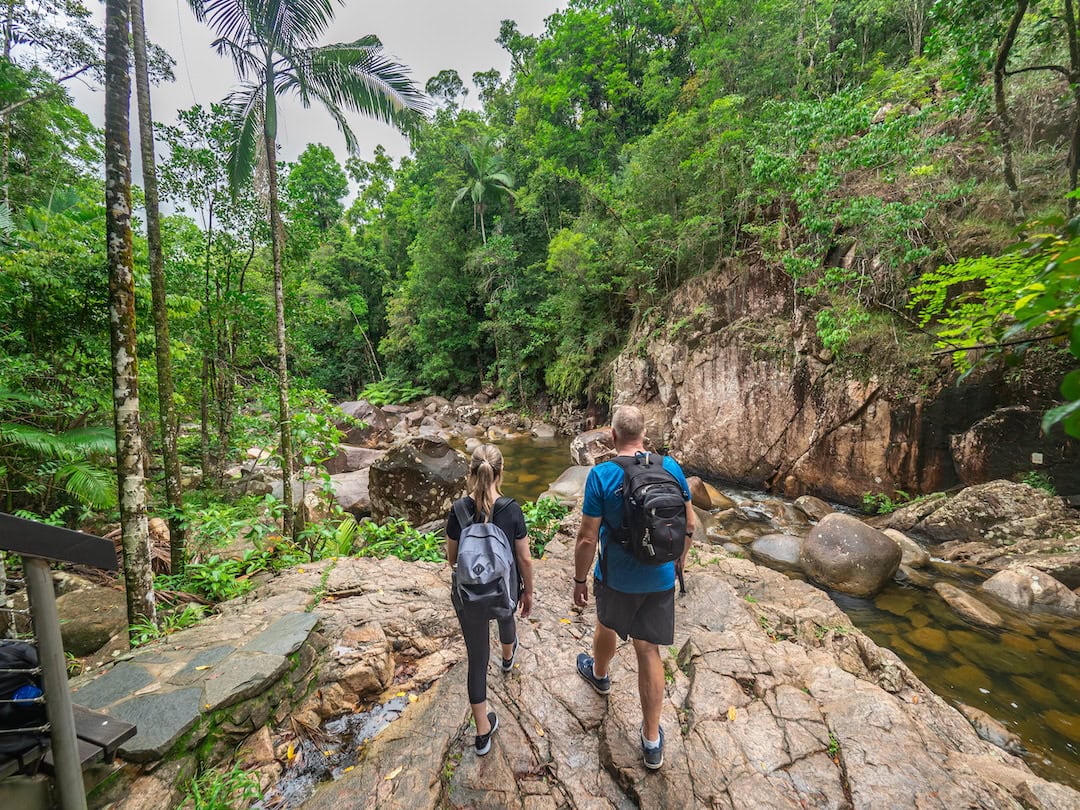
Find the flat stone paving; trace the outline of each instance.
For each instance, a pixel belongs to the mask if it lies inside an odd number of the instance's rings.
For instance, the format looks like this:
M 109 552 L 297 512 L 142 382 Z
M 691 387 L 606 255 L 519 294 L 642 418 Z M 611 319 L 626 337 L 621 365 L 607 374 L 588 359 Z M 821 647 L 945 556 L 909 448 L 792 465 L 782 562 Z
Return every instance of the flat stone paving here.
M 137 725 L 139 733 L 119 749 L 120 756 L 131 761 L 145 762 L 159 759 L 206 714 L 231 706 L 265 691 L 287 671 L 290 656 L 302 646 L 320 618 L 317 614 L 300 610 L 270 615 L 260 612 L 248 615 L 237 612 L 213 618 L 195 628 L 174 634 L 150 649 L 136 652 L 98 676 L 73 684 L 73 699 L 77 703 Z

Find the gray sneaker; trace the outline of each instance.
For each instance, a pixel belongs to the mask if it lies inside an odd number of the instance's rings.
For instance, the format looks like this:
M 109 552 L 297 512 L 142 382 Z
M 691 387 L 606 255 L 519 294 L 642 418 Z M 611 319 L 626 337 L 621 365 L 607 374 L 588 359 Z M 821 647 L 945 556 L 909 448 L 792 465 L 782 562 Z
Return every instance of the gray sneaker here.
M 611 690 L 610 676 L 605 676 L 602 678 L 595 676 L 593 669 L 594 665 L 594 658 L 584 653 L 578 655 L 576 663 L 577 671 L 594 689 L 599 694 L 604 695 L 608 695 Z
M 641 741 L 643 753 L 643 759 L 645 767 L 651 770 L 659 769 L 663 764 L 664 734 L 663 728 L 659 727 L 659 745 L 655 748 L 650 748 L 645 745 L 645 739 L 641 731 Z

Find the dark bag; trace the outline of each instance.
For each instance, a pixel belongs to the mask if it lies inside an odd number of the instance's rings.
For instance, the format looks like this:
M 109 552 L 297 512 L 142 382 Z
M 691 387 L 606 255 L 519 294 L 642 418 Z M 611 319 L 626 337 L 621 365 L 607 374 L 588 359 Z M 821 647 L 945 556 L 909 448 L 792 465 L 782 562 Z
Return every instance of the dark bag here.
M 512 581 L 514 559 L 512 546 L 504 531 L 493 522 L 479 522 L 469 511 L 463 498 L 452 507 L 462 529 L 458 541 L 458 556 L 452 584 L 454 606 L 476 617 L 502 618 L 513 613 L 517 605 L 518 583 Z M 500 497 L 493 506 L 491 518 L 501 508 L 513 501 L 509 497 Z
M 687 524 L 685 499 L 682 488 L 675 476 L 664 468 L 662 455 L 645 452 L 630 456 L 617 456 L 612 460 L 625 470 L 622 487 L 623 509 L 623 525 L 614 532 L 615 539 L 636 559 L 646 564 L 659 565 L 680 559 L 685 549 Z
M 42 683 L 39 673 L 32 671 L 38 668 L 38 657 L 36 647 L 25 642 L 6 640 L 0 642 L 0 754 L 16 755 L 48 742 L 49 734 L 38 729 L 47 724 L 46 708 L 43 701 L 36 702 L 32 699 L 15 700 L 15 695 L 21 688 L 24 696 L 27 692 L 41 695 Z

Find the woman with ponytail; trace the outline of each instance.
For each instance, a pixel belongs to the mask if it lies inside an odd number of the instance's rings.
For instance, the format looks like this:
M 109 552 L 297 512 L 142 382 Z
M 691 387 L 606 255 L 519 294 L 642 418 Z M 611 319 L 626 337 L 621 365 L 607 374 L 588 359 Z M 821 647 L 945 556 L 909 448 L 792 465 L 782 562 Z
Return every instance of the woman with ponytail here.
M 447 521 L 447 556 L 452 566 L 457 564 L 458 544 L 463 528 L 459 513 L 472 516 L 472 522 L 493 523 L 500 528 L 512 545 L 514 569 L 509 581 L 518 585 L 517 601 L 524 619 L 531 614 L 533 599 L 533 571 L 525 520 L 520 506 L 511 498 L 502 498 L 500 488 L 503 470 L 503 456 L 495 445 L 485 444 L 476 448 L 471 456 L 468 480 L 469 495 L 454 503 Z M 490 749 L 492 736 L 498 727 L 498 717 L 487 709 L 487 672 L 490 653 L 489 618 L 485 615 L 471 615 L 468 607 L 455 598 L 455 608 L 462 630 L 468 657 L 468 694 L 476 729 L 475 748 L 477 755 L 484 756 Z M 506 674 L 513 669 L 519 640 L 513 610 L 509 609 L 496 617 L 501 645 L 501 670 Z

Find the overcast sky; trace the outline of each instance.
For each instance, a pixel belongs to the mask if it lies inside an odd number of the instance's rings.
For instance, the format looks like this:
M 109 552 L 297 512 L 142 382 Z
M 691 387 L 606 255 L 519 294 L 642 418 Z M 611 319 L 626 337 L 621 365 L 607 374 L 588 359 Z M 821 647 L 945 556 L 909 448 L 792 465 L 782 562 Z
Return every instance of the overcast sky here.
M 456 69 L 470 90 L 470 100 L 477 96 L 470 79 L 474 72 L 497 68 L 504 76 L 509 70 L 509 55 L 495 43 L 501 19 L 514 19 L 524 34 L 542 33 L 545 18 L 566 3 L 561 0 L 345 0 L 326 36 L 325 43 L 354 40 L 368 34 L 377 34 L 387 52 L 410 69 L 412 78 L 421 89 L 429 78 L 445 68 Z M 154 121 L 172 123 L 178 109 L 222 100 L 237 83 L 231 62 L 218 56 L 210 46 L 213 37 L 209 29 L 195 20 L 186 0 L 144 0 L 148 38 L 168 51 L 176 61 L 174 82 L 151 88 Z M 293 161 L 310 142 L 329 144 L 343 164 L 347 153 L 343 140 L 331 118 L 315 106 L 306 111 L 297 101 L 285 101 L 279 121 L 280 158 Z M 391 127 L 351 113 L 351 125 L 359 140 L 361 156 L 369 159 L 376 145 L 382 143 L 396 159 L 409 152 L 406 140 Z M 99 126 L 103 124 L 104 92 L 76 82 L 70 88 L 76 102 Z M 134 92 L 132 96 L 132 121 L 137 127 Z M 94 12 L 104 18 L 100 5 Z M 136 173 L 140 171 L 135 148 Z

